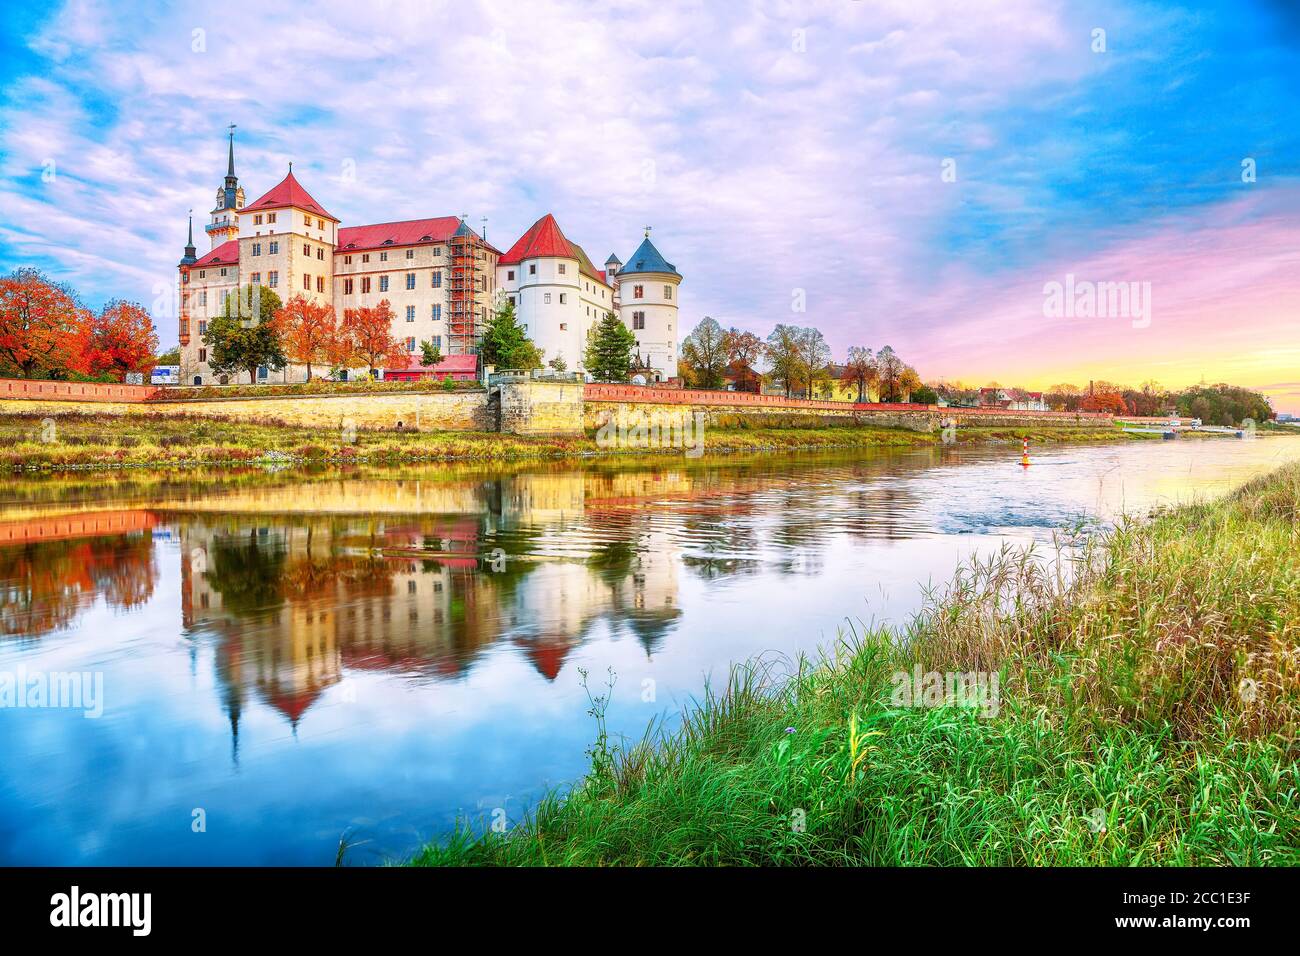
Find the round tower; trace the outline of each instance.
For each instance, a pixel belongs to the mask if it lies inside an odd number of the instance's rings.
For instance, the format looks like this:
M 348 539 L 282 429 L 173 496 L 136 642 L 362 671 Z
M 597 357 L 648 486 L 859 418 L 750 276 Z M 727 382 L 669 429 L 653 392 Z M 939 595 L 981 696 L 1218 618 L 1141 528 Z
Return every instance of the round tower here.
M 682 277 L 673 264 L 664 259 L 649 238 L 650 227 L 646 227 L 643 241 L 627 263 L 620 266 L 611 281 L 617 283 L 619 317 L 637 338 L 636 353 L 654 373 L 656 381 L 676 376 L 678 359 L 678 290 Z

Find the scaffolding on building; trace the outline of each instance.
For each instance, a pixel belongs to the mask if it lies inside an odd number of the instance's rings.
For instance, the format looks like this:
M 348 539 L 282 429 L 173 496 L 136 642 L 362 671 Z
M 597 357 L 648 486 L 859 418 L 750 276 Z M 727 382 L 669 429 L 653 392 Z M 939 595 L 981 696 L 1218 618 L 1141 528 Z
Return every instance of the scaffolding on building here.
M 448 309 L 447 322 L 449 354 L 477 354 L 481 330 L 481 314 L 478 294 L 482 280 L 483 243 L 474 231 L 462 219 L 460 225 L 449 240 Z

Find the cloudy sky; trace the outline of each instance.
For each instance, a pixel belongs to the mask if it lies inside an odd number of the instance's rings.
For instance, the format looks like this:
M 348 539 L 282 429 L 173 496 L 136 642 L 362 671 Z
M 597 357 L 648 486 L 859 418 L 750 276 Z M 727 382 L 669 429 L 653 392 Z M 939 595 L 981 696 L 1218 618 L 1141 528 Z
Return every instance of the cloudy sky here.
M 440 2 L 147 4 L 81 1 L 50 7 L 7 5 L 0 14 L 0 270 L 32 264 L 78 288 L 92 305 L 117 296 L 153 304 L 173 282 L 191 207 L 202 224 L 225 169 L 225 126 L 237 123 L 237 170 L 250 202 L 280 179 L 291 160 L 298 178 L 344 225 L 464 213 L 502 250 L 546 211 L 597 261 L 631 254 L 648 223 L 661 252 L 683 272 L 683 327 L 705 315 L 765 335 L 777 321 L 821 327 L 839 358 L 849 345 L 892 346 L 928 377 L 1039 386 L 1097 378 L 1180 387 L 1204 378 L 1264 388 L 1279 409 L 1300 412 L 1300 21 L 1288 0 L 1195 4 L 1037 0 L 811 0 L 801 3 L 602 2 Z M 1048 314 L 1045 285 L 1073 281 L 1150 283 L 1150 308 L 1141 315 Z M 164 342 L 175 342 L 175 318 L 156 311 Z

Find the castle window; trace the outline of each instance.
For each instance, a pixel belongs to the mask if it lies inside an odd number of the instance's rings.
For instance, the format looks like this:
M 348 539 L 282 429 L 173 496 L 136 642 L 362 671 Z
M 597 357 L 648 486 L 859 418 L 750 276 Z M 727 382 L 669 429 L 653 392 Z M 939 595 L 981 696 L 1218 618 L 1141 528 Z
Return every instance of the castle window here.
M 368 253 L 364 253 L 362 259 L 362 263 L 368 263 L 370 260 L 370 256 Z
M 440 335 L 433 335 L 432 338 L 432 344 L 435 349 L 441 350 L 442 340 Z
M 566 274 L 566 263 L 558 263 L 558 274 L 562 275 Z
M 529 269 L 529 275 L 536 275 L 536 264 L 530 264 Z
M 199 302 L 200 306 L 206 307 L 207 303 L 207 290 L 202 290 L 199 295 Z
M 371 277 L 362 277 L 362 286 L 361 290 L 363 294 L 367 294 L 371 292 Z
M 671 300 L 672 296 L 672 287 L 669 285 L 664 285 L 664 300 Z
M 515 296 L 511 295 L 507 297 L 509 302 L 512 306 L 516 304 Z
M 406 337 L 406 349 L 408 353 L 412 353 L 415 351 L 416 343 L 416 339 L 413 337 Z
M 253 243 L 251 249 L 251 254 L 254 256 L 261 256 L 262 252 L 261 243 Z
M 198 321 L 198 331 L 200 336 L 205 335 L 207 330 L 207 322 L 203 320 Z
M 379 277 L 379 291 L 384 292 L 388 291 L 389 285 L 389 278 L 386 274 Z
M 304 286 L 304 290 L 311 291 L 311 278 L 310 274 L 304 274 L 303 278 Z
M 317 289 L 316 290 L 319 294 L 324 292 L 324 276 L 318 276 L 316 282 Z
M 273 270 L 268 273 L 268 288 L 276 288 L 278 285 L 278 271 Z
M 566 293 L 559 293 L 559 304 L 562 305 L 566 303 Z
M 324 257 L 324 247 L 318 247 L 316 251 L 318 260 L 323 261 Z
M 263 222 L 263 217 L 260 213 L 254 216 L 254 225 L 261 225 Z
M 507 277 L 507 281 L 514 281 L 515 277 L 515 273 L 514 270 L 508 270 Z
M 274 255 L 278 254 L 279 247 L 278 241 L 271 241 L 269 244 L 269 248 L 268 250 L 270 255 Z
M 260 284 L 261 276 L 261 272 L 255 272 L 251 274 L 251 283 L 255 285 Z
M 349 278 L 344 280 L 344 294 L 349 295 L 353 294 L 354 288 L 354 280 Z
M 382 251 L 380 254 L 380 261 L 382 262 L 388 260 L 388 255 L 387 251 Z
M 344 265 L 348 265 L 352 264 L 352 255 L 345 255 L 344 260 Z
M 645 327 L 645 315 L 644 311 L 635 311 L 633 314 L 633 330 L 643 330 Z
M 227 269 L 225 268 L 221 268 L 220 271 L 220 275 L 224 278 L 227 274 Z
M 442 283 L 442 274 L 440 270 L 434 270 L 432 273 L 432 288 L 440 288 Z
M 407 249 L 406 251 L 405 258 L 409 260 L 414 258 L 414 249 Z
M 441 318 L 441 304 L 436 303 L 431 306 L 431 319 L 438 322 Z
M 559 327 L 561 331 L 567 331 L 567 323 L 560 323 Z
M 200 270 L 199 275 L 201 279 L 206 277 L 206 270 Z
M 325 229 L 325 224 L 323 220 L 317 218 L 317 228 L 322 230 Z
M 406 322 L 415 322 L 415 305 L 408 305 L 406 308 Z
M 634 298 L 639 299 L 644 297 L 644 290 L 642 285 L 638 284 L 633 286 L 634 294 Z
M 207 358 L 207 352 L 206 348 L 200 348 L 198 354 L 200 363 L 206 362 Z
M 412 272 L 406 274 L 406 290 L 414 290 L 416 287 L 416 274 Z
M 277 214 L 273 212 L 267 214 L 267 223 L 275 223 L 277 219 Z
M 551 293 L 547 292 L 549 293 L 544 293 L 544 304 L 551 304 Z
M 441 247 L 435 247 L 432 254 L 436 257 L 441 257 L 442 253 Z
M 304 243 L 303 248 L 303 255 L 309 257 L 310 257 L 311 253 L 311 249 L 310 244 Z

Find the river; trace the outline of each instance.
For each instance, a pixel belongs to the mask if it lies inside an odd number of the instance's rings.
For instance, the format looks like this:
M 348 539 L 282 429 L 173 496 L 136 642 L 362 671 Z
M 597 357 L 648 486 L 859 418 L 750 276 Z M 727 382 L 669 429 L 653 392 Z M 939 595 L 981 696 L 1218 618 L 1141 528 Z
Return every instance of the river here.
M 580 778 L 595 731 L 579 672 L 586 669 L 594 694 L 615 674 L 608 716 L 612 732 L 638 737 L 652 719 L 668 720 L 736 659 L 817 651 L 848 623 L 900 622 L 918 609 L 926 583 L 942 584 L 960 562 L 1008 542 L 1049 546 L 1055 529 L 1216 494 L 1300 455 L 1297 439 L 1258 438 L 1045 448 L 1023 469 L 1018 447 L 936 448 L 688 460 L 681 457 L 486 467 L 445 465 L 343 474 L 243 471 L 158 477 L 136 472 L 7 480 L 0 488 L 0 697 L 0 755 L 0 864 L 332 864 L 346 835 L 346 863 L 361 865 L 399 858 L 457 821 L 517 820 L 543 791 Z

